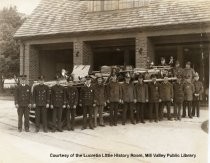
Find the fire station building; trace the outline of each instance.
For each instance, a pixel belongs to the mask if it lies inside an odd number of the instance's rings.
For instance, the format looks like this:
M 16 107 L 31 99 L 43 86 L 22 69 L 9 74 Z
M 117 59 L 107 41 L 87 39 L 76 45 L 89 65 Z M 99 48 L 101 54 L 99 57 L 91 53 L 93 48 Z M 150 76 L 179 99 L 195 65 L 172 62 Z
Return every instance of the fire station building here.
M 20 41 L 20 73 L 27 75 L 29 81 L 37 80 L 38 75 L 43 74 L 47 80 L 52 80 L 55 74 L 63 68 L 72 72 L 73 65 L 84 64 L 91 65 L 91 70 L 99 70 L 100 66 L 105 65 L 132 65 L 135 67 L 145 67 L 148 56 L 157 66 L 160 62 L 160 57 L 165 57 L 167 63 L 171 55 L 180 62 L 183 67 L 187 61 L 191 61 L 193 69 L 200 74 L 201 81 L 205 81 L 207 87 L 209 80 L 209 63 L 210 43 L 209 39 L 210 33 L 210 0 L 103 0 L 99 1 L 67 0 L 42 0 L 38 6 L 15 34 L 15 38 Z

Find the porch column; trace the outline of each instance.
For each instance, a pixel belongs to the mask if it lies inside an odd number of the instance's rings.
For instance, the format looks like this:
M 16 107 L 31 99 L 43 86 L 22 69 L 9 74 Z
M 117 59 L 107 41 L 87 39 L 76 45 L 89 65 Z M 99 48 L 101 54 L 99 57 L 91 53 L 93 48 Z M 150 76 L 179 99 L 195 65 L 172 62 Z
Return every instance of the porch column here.
M 124 54 L 124 65 L 129 65 L 130 63 L 129 50 L 130 49 L 125 49 Z
M 20 65 L 20 75 L 24 74 L 24 69 L 25 65 L 24 61 L 25 55 L 25 46 L 23 42 L 20 42 L 20 59 L 19 57 Z
M 82 65 L 80 64 L 87 65 L 91 65 L 91 69 L 93 65 L 93 53 L 90 45 L 87 43 L 81 40 L 78 39 L 74 41 L 73 50 L 73 64 L 76 65 Z
M 151 61 L 154 61 L 154 48 L 150 38 L 145 34 L 142 33 L 142 34 L 137 35 L 136 40 L 136 67 L 141 68 L 146 68 L 147 57 L 149 57 Z
M 35 79 L 36 81 L 39 75 L 39 54 L 37 49 L 31 45 L 29 44 L 25 44 L 25 67 L 24 74 L 27 75 L 27 79 L 29 82 L 29 84 L 32 84 Z
M 184 62 L 183 64 L 184 60 L 183 51 L 183 46 L 179 45 L 177 47 L 177 59 L 180 63 L 180 66 L 183 67 L 184 65 L 183 66 Z

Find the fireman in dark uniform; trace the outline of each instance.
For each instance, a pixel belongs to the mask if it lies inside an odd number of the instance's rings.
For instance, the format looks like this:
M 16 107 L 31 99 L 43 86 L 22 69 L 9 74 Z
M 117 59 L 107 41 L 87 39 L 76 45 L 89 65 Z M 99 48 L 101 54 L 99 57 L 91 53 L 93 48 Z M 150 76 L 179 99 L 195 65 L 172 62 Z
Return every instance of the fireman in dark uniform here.
M 179 61 L 176 61 L 175 66 L 173 69 L 173 76 L 178 77 L 176 76 L 181 76 L 182 78 L 183 74 L 183 68 L 180 67 L 180 65 Z
M 92 118 L 93 112 L 93 107 L 95 107 L 96 106 L 94 102 L 94 89 L 91 82 L 91 79 L 88 75 L 86 78 L 85 85 L 81 88 L 80 93 L 80 97 L 79 104 L 81 108 L 82 106 L 83 110 L 83 125 L 82 130 L 83 130 L 87 128 L 87 115 L 88 113 L 89 127 L 90 129 L 94 129 L 93 124 L 93 116 Z
M 192 84 L 191 77 L 192 76 L 188 75 L 185 80 L 184 85 L 184 98 L 183 109 L 183 113 L 182 117 L 185 117 L 186 115 L 186 107 L 188 107 L 188 114 L 189 118 L 192 118 L 192 114 L 191 110 L 192 106 L 193 95 L 195 91 L 194 85 Z
M 72 130 L 72 131 L 74 130 L 75 120 L 76 109 L 78 102 L 78 90 L 77 88 L 73 86 L 73 77 L 70 76 L 68 79 L 68 86 L 66 90 L 66 97 L 67 105 L 66 109 L 67 109 L 66 115 L 67 121 L 67 128 L 68 130 Z
M 157 121 L 158 123 L 158 114 L 159 102 L 161 102 L 159 92 L 159 87 L 160 87 L 156 80 L 156 75 L 151 75 L 152 81 L 149 85 L 149 90 L 148 88 L 149 96 L 149 118 L 151 123 L 154 118 L 156 123 Z M 153 114 L 153 113 L 155 113 L 154 117 Z
M 195 76 L 195 72 L 193 68 L 191 68 L 191 62 L 187 61 L 189 62 L 186 62 L 185 68 L 183 70 L 183 77 L 186 78 L 190 78 L 191 82 L 194 76 Z
M 49 107 L 50 100 L 49 95 L 49 88 L 48 86 L 44 84 L 44 78 L 45 77 L 41 76 L 38 78 L 38 82 L 39 84 L 34 87 L 33 92 L 33 108 L 35 108 L 35 118 L 36 128 L 36 132 L 39 132 L 40 126 L 40 113 L 42 116 L 42 120 L 43 128 L 44 132 L 47 132 L 47 110 Z
M 118 111 L 119 105 L 121 102 L 122 90 L 120 85 L 117 80 L 117 76 L 115 75 L 110 78 L 111 82 L 107 85 L 107 103 L 111 104 L 110 105 L 110 126 L 117 126 Z
M 167 108 L 167 116 L 168 120 L 171 120 L 171 115 L 170 110 L 171 102 L 173 102 L 173 88 L 172 84 L 168 81 L 168 77 L 166 76 L 165 75 L 164 80 L 160 85 L 160 91 L 159 89 L 160 94 L 161 104 L 159 113 L 160 119 L 161 121 L 163 118 L 163 114 L 164 106 L 168 107 Z
M 25 131 L 28 132 L 29 132 L 29 111 L 31 107 L 31 87 L 27 84 L 26 83 L 26 75 L 22 75 L 21 77 L 20 75 L 20 84 L 16 87 L 15 94 L 15 107 L 17 108 L 18 118 L 18 131 L 21 132 L 22 130 L 22 120 L 23 114 L 25 119 L 24 122 Z
M 202 82 L 200 81 L 199 80 L 199 76 L 197 72 L 195 75 L 193 84 L 194 84 L 195 91 L 193 95 L 193 105 L 192 112 L 192 116 L 195 116 L 196 113 L 198 118 L 200 115 L 200 102 L 202 99 L 202 95 L 203 91 L 204 91 Z
M 66 108 L 66 100 L 65 89 L 64 87 L 60 85 L 60 80 L 62 79 L 58 76 L 56 76 L 55 79 L 56 79 L 56 83 L 55 85 L 51 87 L 51 104 L 50 106 L 52 110 L 53 108 L 53 128 L 52 132 L 55 132 L 56 130 L 56 129 L 61 132 L 62 132 L 62 113 L 64 108 Z
M 123 110 L 122 125 L 125 125 L 127 117 L 126 118 L 127 114 L 127 110 L 129 110 L 130 120 L 132 124 L 135 124 L 134 117 L 134 86 L 133 82 L 132 82 L 129 74 L 128 73 L 125 77 L 125 81 L 122 86 L 122 96 L 121 101 L 122 99 L 121 103 L 123 104 Z
M 174 83 L 173 88 L 174 92 L 173 90 L 174 94 L 174 110 L 175 120 L 181 120 L 181 109 L 183 105 L 184 97 L 184 89 L 182 81 L 182 76 L 180 75 L 177 76 L 177 81 Z
M 134 101 L 136 104 L 137 124 L 140 120 L 142 122 L 140 123 L 145 123 L 144 118 L 144 114 L 145 106 L 148 101 L 148 86 L 147 84 L 143 82 L 143 75 L 140 74 L 138 77 L 138 83 L 135 85 L 134 90 L 134 96 L 135 100 Z
M 94 87 L 95 93 L 94 100 L 96 104 L 96 107 L 94 109 L 94 125 L 96 128 L 97 124 L 97 117 L 99 113 L 99 126 L 105 126 L 104 123 L 103 116 L 103 112 L 104 108 L 106 105 L 106 100 L 107 98 L 105 86 L 103 83 L 103 79 L 102 77 L 98 77 L 97 80 L 97 82 Z

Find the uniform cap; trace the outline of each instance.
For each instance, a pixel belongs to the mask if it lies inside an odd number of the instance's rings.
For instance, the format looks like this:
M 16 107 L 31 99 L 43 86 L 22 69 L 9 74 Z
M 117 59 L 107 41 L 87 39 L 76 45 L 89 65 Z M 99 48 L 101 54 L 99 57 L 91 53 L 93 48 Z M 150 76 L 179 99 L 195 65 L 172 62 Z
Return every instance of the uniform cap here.
M 181 63 L 178 62 L 180 61 L 176 61 L 175 63 L 176 65 Z
M 144 77 L 144 75 L 143 74 L 139 74 L 138 78 L 141 79 L 145 78 Z
M 151 78 L 157 78 L 155 74 L 153 74 L 152 73 Z
M 185 65 L 191 65 L 191 62 L 189 61 L 185 63 L 187 64 Z
M 179 79 L 183 77 L 181 75 L 177 75 L 177 79 L 178 77 Z
M 20 75 L 19 78 L 24 79 L 26 79 L 27 75 Z
M 74 81 L 74 80 L 73 76 L 69 76 L 67 79 L 67 82 Z
M 89 76 L 90 75 L 86 76 L 85 77 L 86 80 L 90 80 L 92 78 Z
M 38 78 L 38 80 L 44 80 L 44 76 L 42 75 L 41 74 Z
M 163 74 L 163 78 L 168 77 L 168 75 L 167 74 Z

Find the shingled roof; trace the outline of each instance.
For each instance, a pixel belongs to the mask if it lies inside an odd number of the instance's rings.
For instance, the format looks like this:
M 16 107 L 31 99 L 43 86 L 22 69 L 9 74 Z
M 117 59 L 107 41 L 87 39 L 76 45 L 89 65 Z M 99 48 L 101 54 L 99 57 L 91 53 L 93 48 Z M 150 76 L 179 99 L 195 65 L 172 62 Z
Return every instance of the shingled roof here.
M 210 22 L 210 0 L 151 0 L 150 4 L 146 7 L 141 7 L 129 9 L 125 9 L 112 11 L 94 12 L 88 12 L 87 7 L 87 1 L 71 0 L 42 0 L 41 2 L 31 15 L 18 30 L 15 34 L 16 38 L 24 37 L 41 36 L 60 34 L 73 33 L 87 32 L 94 31 L 101 31 L 123 29 L 141 28 L 162 26 L 169 25 L 186 24 L 206 22 Z

